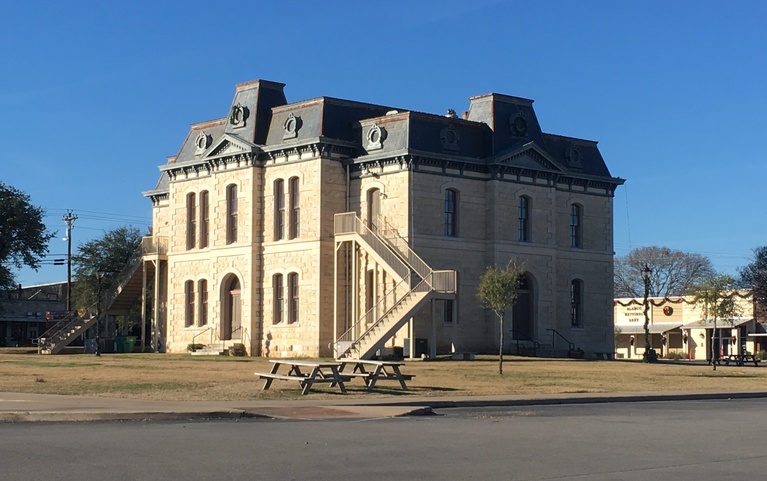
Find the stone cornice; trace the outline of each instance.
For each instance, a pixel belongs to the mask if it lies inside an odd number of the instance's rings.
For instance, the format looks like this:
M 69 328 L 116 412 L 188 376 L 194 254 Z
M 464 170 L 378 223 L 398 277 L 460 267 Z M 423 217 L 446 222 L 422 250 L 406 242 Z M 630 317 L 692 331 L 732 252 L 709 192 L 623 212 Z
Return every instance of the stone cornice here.
M 396 165 L 416 172 L 435 175 L 441 175 L 487 181 L 494 180 L 548 187 L 560 190 L 585 193 L 595 195 L 613 195 L 616 188 L 624 183 L 625 179 L 591 176 L 582 174 L 550 170 L 544 168 L 538 169 L 501 163 L 487 163 L 483 160 L 441 155 L 442 156 L 403 154 L 398 155 L 369 157 L 364 159 L 357 158 L 350 166 L 352 172 L 362 176 L 372 173 L 385 175 L 387 166 Z

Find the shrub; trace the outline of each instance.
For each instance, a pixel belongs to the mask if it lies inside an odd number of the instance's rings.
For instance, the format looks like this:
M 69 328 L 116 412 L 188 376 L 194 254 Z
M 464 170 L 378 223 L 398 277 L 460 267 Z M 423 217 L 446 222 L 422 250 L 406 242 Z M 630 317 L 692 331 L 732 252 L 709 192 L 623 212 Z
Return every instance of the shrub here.
M 676 352 L 671 352 L 667 353 L 665 357 L 666 359 L 677 360 L 685 359 L 685 357 L 683 353 L 678 352 L 674 351 Z
M 203 348 L 204 346 L 203 344 L 195 343 L 191 343 L 187 345 L 187 350 L 191 352 L 194 352 Z
M 761 360 L 767 360 L 767 351 L 763 350 L 762 350 L 760 351 L 759 351 L 756 357 Z

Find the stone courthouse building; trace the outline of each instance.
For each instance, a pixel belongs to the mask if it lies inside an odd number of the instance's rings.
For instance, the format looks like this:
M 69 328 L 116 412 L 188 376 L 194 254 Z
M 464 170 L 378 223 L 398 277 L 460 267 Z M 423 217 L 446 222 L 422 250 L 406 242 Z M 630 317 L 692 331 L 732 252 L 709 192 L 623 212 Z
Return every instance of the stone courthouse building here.
M 154 189 L 143 193 L 153 204 L 153 235 L 145 240 L 143 261 L 132 274 L 143 286 L 152 332 L 146 334 L 160 351 L 183 352 L 193 343 L 220 349 L 240 348 L 249 355 L 277 357 L 326 356 L 370 357 L 389 349 L 419 356 L 455 352 L 498 352 L 498 320 L 476 298 L 477 283 L 486 266 L 502 266 L 515 258 L 526 269 L 517 305 L 509 316 L 506 352 L 526 350 L 541 355 L 578 348 L 586 353 L 613 352 L 613 193 L 623 180 L 610 175 L 595 142 L 542 132 L 531 100 L 492 93 L 471 98 L 465 114 L 434 115 L 400 108 L 325 97 L 288 103 L 281 83 L 258 80 L 238 85 L 224 118 L 193 124 L 176 155 L 169 158 Z

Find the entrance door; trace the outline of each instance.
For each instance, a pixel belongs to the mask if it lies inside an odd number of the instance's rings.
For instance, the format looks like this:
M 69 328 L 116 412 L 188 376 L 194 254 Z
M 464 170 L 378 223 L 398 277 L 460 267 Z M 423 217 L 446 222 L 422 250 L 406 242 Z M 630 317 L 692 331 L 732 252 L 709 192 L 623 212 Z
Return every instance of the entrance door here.
M 512 338 L 522 340 L 534 340 L 535 336 L 533 318 L 533 297 L 532 284 L 527 275 L 523 275 L 521 282 L 517 290 L 517 301 L 513 308 L 512 327 L 513 332 Z
M 378 225 L 381 212 L 381 193 L 379 189 L 375 188 L 368 191 L 368 208 L 367 217 L 368 227 L 375 233 L 378 229 L 379 225 Z
M 223 296 L 224 298 L 222 303 L 224 310 L 222 317 L 221 332 L 221 340 L 230 340 L 234 337 L 238 338 L 242 338 L 241 327 L 241 289 L 239 281 L 235 276 L 225 284 Z

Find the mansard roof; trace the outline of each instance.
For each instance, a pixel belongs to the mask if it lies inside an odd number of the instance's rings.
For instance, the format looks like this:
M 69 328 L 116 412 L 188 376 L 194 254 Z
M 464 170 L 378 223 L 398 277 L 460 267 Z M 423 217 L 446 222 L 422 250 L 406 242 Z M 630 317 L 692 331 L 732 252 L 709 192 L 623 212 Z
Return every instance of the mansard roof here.
M 207 163 L 209 167 L 220 158 L 236 155 L 247 155 L 254 163 L 275 151 L 324 144 L 343 145 L 345 154 L 357 163 L 413 155 L 434 159 L 461 160 L 484 165 L 491 170 L 495 167 L 527 169 L 584 178 L 600 178 L 614 185 L 623 184 L 622 179 L 612 177 L 600 153 L 596 142 L 542 132 L 530 99 L 494 93 L 471 97 L 469 109 L 460 117 L 451 111 L 446 116 L 330 97 L 319 97 L 288 104 L 283 91 L 284 83 L 256 80 L 238 85 L 227 116 L 193 125 L 176 155 L 160 168 L 162 175 L 155 189 L 144 194 L 155 195 L 167 188 L 176 171 L 196 168 Z

